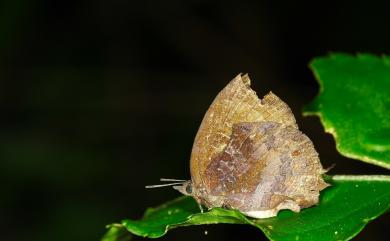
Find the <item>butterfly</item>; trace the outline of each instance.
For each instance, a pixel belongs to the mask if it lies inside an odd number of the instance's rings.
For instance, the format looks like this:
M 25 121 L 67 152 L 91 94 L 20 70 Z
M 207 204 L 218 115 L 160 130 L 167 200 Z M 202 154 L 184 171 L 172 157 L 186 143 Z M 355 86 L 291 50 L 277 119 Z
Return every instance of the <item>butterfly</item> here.
M 317 153 L 310 139 L 299 130 L 294 116 L 287 104 L 274 94 L 270 92 L 260 100 L 256 94 L 250 87 L 251 82 L 249 76 L 239 74 L 218 94 L 205 114 L 194 141 L 190 161 L 191 180 L 187 181 L 172 179 L 162 179 L 162 181 L 174 181 L 169 184 L 147 186 L 152 187 L 171 185 L 184 195 L 192 196 L 199 204 L 209 208 L 218 207 L 238 210 L 248 216 L 256 218 L 264 218 L 276 216 L 279 211 L 286 208 L 298 213 L 301 209 L 318 204 L 320 191 L 330 185 L 321 178 L 326 171 L 322 166 Z

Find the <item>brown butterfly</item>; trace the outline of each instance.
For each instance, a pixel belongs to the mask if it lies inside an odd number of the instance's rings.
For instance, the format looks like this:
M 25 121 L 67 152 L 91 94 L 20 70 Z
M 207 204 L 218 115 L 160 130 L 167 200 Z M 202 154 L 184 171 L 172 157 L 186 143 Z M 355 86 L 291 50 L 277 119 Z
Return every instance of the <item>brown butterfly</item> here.
M 259 99 L 256 94 L 250 87 L 250 80 L 248 76 L 240 74 L 231 81 L 217 96 L 206 113 L 195 138 L 192 150 L 190 164 L 191 180 L 187 181 L 172 179 L 162 179 L 162 181 L 175 181 L 174 183 L 149 186 L 154 187 L 181 184 L 173 187 L 182 193 L 193 197 L 200 205 L 204 205 L 209 208 L 220 207 L 238 210 L 250 217 L 261 218 L 276 216 L 279 210 L 288 209 L 298 213 L 301 208 L 309 207 L 318 203 L 320 191 L 330 185 L 322 180 L 322 175 L 326 172 L 321 165 L 318 154 L 309 138 L 299 131 L 293 114 L 287 104 L 271 92 Z

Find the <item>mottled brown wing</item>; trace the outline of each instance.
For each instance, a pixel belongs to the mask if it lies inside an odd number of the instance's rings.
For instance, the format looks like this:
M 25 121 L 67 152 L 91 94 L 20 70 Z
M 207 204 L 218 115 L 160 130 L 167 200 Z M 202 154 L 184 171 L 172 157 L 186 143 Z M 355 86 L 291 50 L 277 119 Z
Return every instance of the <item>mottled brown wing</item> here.
M 289 107 L 275 95 L 271 92 L 261 100 L 257 97 L 255 92 L 250 88 L 250 78 L 246 75 L 242 76 L 238 75 L 218 94 L 206 113 L 195 138 L 191 155 L 190 166 L 192 181 L 197 188 L 201 188 L 206 169 L 212 159 L 217 155 L 222 152 L 228 143 L 232 132 L 232 128 L 234 124 L 242 122 L 249 122 L 270 121 L 279 123 L 285 126 L 290 126 L 297 128 L 295 119 Z
M 208 197 L 221 197 L 225 206 L 247 212 L 270 210 L 273 216 L 280 209 L 288 208 L 297 211 L 301 208 L 310 206 L 318 203 L 319 191 L 327 186 L 321 176 L 324 172 L 317 154 L 312 143 L 309 138 L 294 127 L 274 122 L 246 122 L 235 124 L 229 142 L 221 153 L 213 158 L 206 169 L 205 184 L 210 191 Z M 206 203 L 213 206 L 214 204 L 206 199 Z

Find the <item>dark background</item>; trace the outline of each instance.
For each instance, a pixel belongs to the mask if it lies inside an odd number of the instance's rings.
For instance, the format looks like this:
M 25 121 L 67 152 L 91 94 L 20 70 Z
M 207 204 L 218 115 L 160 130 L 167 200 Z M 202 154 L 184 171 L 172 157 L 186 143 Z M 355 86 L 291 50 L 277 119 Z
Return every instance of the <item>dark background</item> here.
M 328 51 L 390 53 L 389 1 L 377 2 L 373 1 L 301 2 L 260 1 L 256 2 L 222 1 L 66 1 L 11 0 L 0 2 L 0 184 L 0 223 L 2 240 L 39 241 L 98 240 L 105 231 L 105 224 L 119 221 L 123 218 L 139 218 L 147 207 L 157 205 L 178 196 L 177 192 L 169 188 L 145 190 L 144 185 L 157 183 L 160 177 L 189 179 L 189 158 L 193 139 L 204 113 L 215 96 L 239 72 L 250 73 L 254 88 L 260 96 L 271 90 L 290 105 L 301 129 L 313 140 L 325 167 L 336 164 L 329 174 L 389 174 L 383 169 L 342 157 L 336 152 L 333 137 L 324 133 L 318 118 L 302 118 L 301 107 L 315 96 L 319 88 L 306 64 L 315 56 L 326 55 Z M 253 227 L 236 225 L 215 225 L 183 228 L 171 231 L 163 240 L 265 240 L 264 235 Z M 389 226 L 389 213 L 369 224 L 355 240 L 384 240 Z

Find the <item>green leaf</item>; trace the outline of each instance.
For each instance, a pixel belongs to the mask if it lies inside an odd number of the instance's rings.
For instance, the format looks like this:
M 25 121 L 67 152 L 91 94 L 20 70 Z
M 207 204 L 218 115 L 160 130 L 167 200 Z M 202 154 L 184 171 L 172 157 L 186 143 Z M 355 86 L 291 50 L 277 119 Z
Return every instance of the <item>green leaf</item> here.
M 321 192 L 320 204 L 314 207 L 304 209 L 299 213 L 294 213 L 288 210 L 280 212 L 277 217 L 265 219 L 252 219 L 243 215 L 238 211 L 215 208 L 201 214 L 196 202 L 191 197 L 181 197 L 156 208 L 147 210 L 143 218 L 139 220 L 126 219 L 120 224 L 133 234 L 145 237 L 156 238 L 163 236 L 169 230 L 177 227 L 193 225 L 224 223 L 233 224 L 249 224 L 263 231 L 270 240 L 347 240 L 359 233 L 368 222 L 388 210 L 390 205 L 390 176 L 334 176 L 329 182 L 333 185 Z M 103 241 L 119 241 L 115 239 L 107 239 Z
M 119 224 L 113 224 L 106 227 L 110 229 L 106 232 L 106 233 L 101 240 L 102 241 L 127 241 L 131 240 L 131 235 L 123 225 Z
M 338 151 L 345 156 L 363 161 L 390 169 L 390 78 L 390 57 L 378 57 L 367 54 L 362 54 L 355 56 L 344 54 L 333 54 L 327 57 L 316 58 L 311 62 L 310 66 L 314 74 L 320 85 L 320 92 L 313 102 L 305 108 L 304 115 L 318 115 L 326 131 L 332 134 L 335 138 Z

